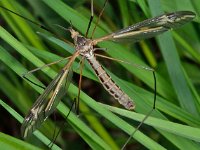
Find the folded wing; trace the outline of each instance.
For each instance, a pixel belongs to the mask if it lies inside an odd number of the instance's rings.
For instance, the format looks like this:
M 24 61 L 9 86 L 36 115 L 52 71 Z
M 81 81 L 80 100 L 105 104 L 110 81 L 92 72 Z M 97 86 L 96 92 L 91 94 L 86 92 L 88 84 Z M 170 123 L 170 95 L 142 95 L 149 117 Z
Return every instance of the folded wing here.
M 66 94 L 72 75 L 72 71 L 70 70 L 61 70 L 61 71 L 51 82 L 46 88 L 44 91 L 38 98 L 30 110 L 28 114 L 25 118 L 21 127 L 21 133 L 24 138 L 27 138 L 30 134 L 31 136 L 32 132 L 36 130 L 45 120 L 56 108 L 62 97 Z

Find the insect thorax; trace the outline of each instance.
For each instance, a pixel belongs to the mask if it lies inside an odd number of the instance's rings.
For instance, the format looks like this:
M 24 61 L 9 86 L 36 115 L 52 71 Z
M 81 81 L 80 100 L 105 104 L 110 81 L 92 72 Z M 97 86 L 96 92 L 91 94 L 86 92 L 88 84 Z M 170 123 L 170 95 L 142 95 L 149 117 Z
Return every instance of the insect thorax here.
M 93 44 L 91 39 L 88 39 L 80 35 L 78 35 L 75 41 L 75 39 L 74 39 L 76 51 L 79 51 L 80 53 L 80 55 L 85 56 L 83 57 L 89 58 L 94 55 L 93 50 Z

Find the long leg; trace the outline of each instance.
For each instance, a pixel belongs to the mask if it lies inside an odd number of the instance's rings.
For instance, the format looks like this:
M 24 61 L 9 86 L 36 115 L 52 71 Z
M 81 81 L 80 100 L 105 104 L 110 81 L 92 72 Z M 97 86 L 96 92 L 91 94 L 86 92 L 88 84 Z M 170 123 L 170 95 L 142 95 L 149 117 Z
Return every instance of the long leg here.
M 132 132 L 127 140 L 121 149 L 121 150 L 125 149 L 126 146 L 129 142 L 136 132 L 138 129 L 139 131 L 139 129 L 145 121 L 151 114 L 155 109 L 156 107 L 155 108 L 156 102 L 156 94 L 157 96 L 156 92 L 157 94 L 156 78 L 155 71 L 153 71 L 154 85 L 154 100 L 152 109 L 149 111 L 137 127 L 138 128 L 135 128 L 133 132 Z
M 90 27 L 94 17 L 94 13 L 93 4 L 93 0 L 91 0 L 91 13 L 90 20 L 88 24 L 87 30 L 85 36 L 87 38 Z
M 23 74 L 22 73 L 22 77 L 31 83 L 35 85 L 44 89 L 46 88 L 34 82 L 28 78 L 27 77 L 28 75 L 33 73 L 39 70 L 41 70 L 52 65 L 56 64 L 60 62 L 71 58 L 71 56 L 68 57 L 64 58 L 54 62 L 52 62 L 48 64 L 46 64 L 38 68 L 36 68 L 27 72 Z
M 91 40 L 93 38 L 94 34 L 94 33 L 99 22 L 104 10 L 106 5 L 108 1 L 109 0 L 105 0 L 103 7 L 100 13 L 94 28 L 92 32 Z
M 93 0 L 91 0 L 91 15 L 87 30 L 85 36 L 87 39 L 88 34 L 92 21 L 94 17 L 94 11 L 93 4 Z M 92 32 L 92 34 L 91 39 L 93 36 L 95 31 L 101 17 L 105 8 L 106 4 L 108 0 L 106 0 L 100 13 L 98 19 Z
M 99 54 L 95 54 L 95 56 L 104 58 L 115 61 L 125 63 L 131 65 L 140 69 L 143 69 L 148 71 L 152 71 L 153 73 L 154 69 L 149 67 L 148 67 L 137 64 L 123 60 L 116 58 L 118 59 L 110 57 L 103 55 Z
M 80 72 L 79 85 L 78 92 L 78 96 L 77 100 L 76 109 L 75 107 L 77 115 L 79 115 L 79 107 L 80 99 L 80 95 L 82 80 L 82 73 L 84 65 L 84 59 L 85 61 L 84 56 L 81 61 Z
M 61 132 L 65 126 L 66 124 L 67 123 L 64 121 L 59 129 L 57 133 L 56 132 L 55 130 L 53 136 L 53 137 L 51 141 L 48 145 L 49 148 L 51 149 L 52 148 L 54 143 L 55 143 L 58 136 Z M 65 118 L 66 122 L 67 121 L 67 119 L 70 114 L 72 110 L 74 105 L 76 106 L 76 101 L 75 98 L 71 106 L 70 107 L 69 111 Z

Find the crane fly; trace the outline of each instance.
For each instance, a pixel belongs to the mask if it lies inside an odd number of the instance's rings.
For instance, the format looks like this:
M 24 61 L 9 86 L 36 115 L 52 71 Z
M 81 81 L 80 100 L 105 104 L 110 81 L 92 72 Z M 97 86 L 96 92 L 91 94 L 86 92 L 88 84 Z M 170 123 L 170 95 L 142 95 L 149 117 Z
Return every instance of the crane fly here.
M 136 42 L 140 40 L 150 38 L 172 29 L 178 28 L 194 19 L 195 13 L 188 11 L 179 11 L 171 13 L 165 14 L 149 19 L 143 21 L 130 26 L 102 37 L 95 39 L 86 38 L 76 31 L 71 27 L 67 30 L 71 33 L 71 37 L 74 41 L 75 51 L 73 55 L 72 55 L 67 63 L 57 75 L 45 89 L 43 93 L 37 99 L 27 115 L 24 120 L 21 129 L 22 136 L 25 138 L 31 135 L 33 131 L 35 131 L 55 109 L 60 101 L 64 91 L 66 92 L 68 87 L 72 72 L 71 67 L 73 63 L 78 56 L 81 56 L 87 60 L 93 69 L 96 75 L 101 83 L 105 89 L 111 95 L 122 105 L 128 110 L 132 110 L 135 108 L 135 104 L 133 100 L 114 82 L 105 70 L 97 60 L 94 51 L 96 50 L 95 46 L 99 43 L 107 40 L 118 41 L 131 40 L 131 42 Z
M 120 88 L 111 78 L 106 72 L 99 62 L 96 59 L 94 53 L 95 49 L 94 46 L 103 41 L 108 40 L 113 40 L 115 41 L 131 39 L 134 42 L 138 41 L 142 39 L 150 38 L 157 35 L 174 28 L 180 27 L 182 25 L 192 20 L 195 16 L 194 12 L 186 11 L 177 11 L 179 12 L 170 13 L 159 16 L 154 18 L 148 19 L 144 21 L 120 30 L 103 37 L 96 39 L 90 39 L 86 38 L 72 28 L 68 28 L 71 34 L 71 37 L 74 41 L 75 49 L 75 53 L 71 57 L 67 64 L 64 67 L 46 88 L 36 101 L 30 111 L 28 115 L 26 116 L 22 125 L 22 133 L 23 137 L 27 137 L 29 135 L 53 112 L 56 107 L 55 102 L 57 105 L 59 100 L 60 102 L 60 98 L 56 98 L 60 93 L 64 87 L 66 82 L 66 78 L 70 72 L 70 69 L 73 62 L 79 55 L 87 59 L 87 60 L 92 67 L 99 80 L 105 89 L 122 105 L 127 109 L 132 110 L 135 108 L 134 101 L 124 92 Z

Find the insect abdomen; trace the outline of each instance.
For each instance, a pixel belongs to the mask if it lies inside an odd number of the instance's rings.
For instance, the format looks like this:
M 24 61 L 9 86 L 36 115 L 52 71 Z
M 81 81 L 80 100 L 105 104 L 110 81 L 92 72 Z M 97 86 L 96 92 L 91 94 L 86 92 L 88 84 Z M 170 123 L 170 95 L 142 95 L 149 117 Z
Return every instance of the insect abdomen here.
M 135 108 L 135 104 L 134 104 L 132 99 L 124 92 L 120 89 L 120 88 L 111 78 L 100 64 L 96 59 L 95 56 L 93 56 L 88 59 L 87 59 L 90 64 L 95 71 L 96 74 L 100 81 L 104 87 L 109 93 L 110 94 L 122 105 L 127 109 L 129 109 L 131 110 Z

